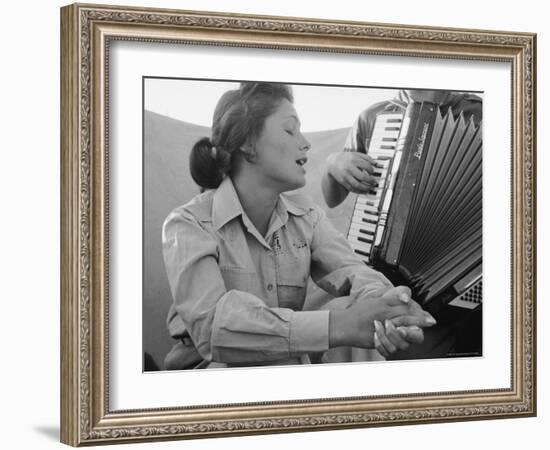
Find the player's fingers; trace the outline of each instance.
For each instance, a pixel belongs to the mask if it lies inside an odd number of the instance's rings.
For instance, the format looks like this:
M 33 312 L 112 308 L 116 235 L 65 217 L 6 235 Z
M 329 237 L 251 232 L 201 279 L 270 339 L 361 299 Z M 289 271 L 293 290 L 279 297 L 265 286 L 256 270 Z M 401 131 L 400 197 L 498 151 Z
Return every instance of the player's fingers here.
M 396 327 L 405 326 L 429 327 L 435 325 L 436 323 L 435 319 L 430 315 L 420 315 L 422 316 L 414 315 L 410 315 L 402 314 L 393 318 L 392 321 Z
M 374 338 L 374 346 L 377 351 L 385 358 L 388 359 L 390 355 L 389 354 L 381 344 L 380 340 L 376 332 L 375 331 Z
M 419 344 L 423 342 L 424 340 L 424 334 L 422 329 L 416 326 L 411 326 L 407 327 L 398 327 L 397 330 L 401 329 L 406 330 L 406 340 L 411 343 L 414 344 Z
M 384 166 L 378 161 L 374 158 L 366 154 L 357 152 L 354 155 L 354 159 L 359 167 L 359 165 L 363 168 L 367 167 L 376 168 L 380 168 Z
M 410 344 L 405 338 L 407 335 L 406 329 L 402 327 L 396 328 L 390 320 L 385 320 L 385 329 L 386 335 L 389 341 L 395 346 L 401 350 L 405 350 L 409 348 Z
M 344 179 L 348 187 L 345 187 L 350 191 L 356 193 L 365 193 L 369 192 L 372 188 L 372 186 L 365 184 L 362 183 L 356 180 L 353 176 L 349 175 L 347 175 Z
M 375 327 L 375 333 L 376 333 L 381 344 L 387 352 L 391 354 L 397 351 L 397 347 L 387 338 L 386 334 L 382 325 L 379 321 L 374 321 Z
M 389 305 L 394 306 L 399 306 L 405 304 L 409 304 L 411 300 L 411 290 L 406 286 L 397 286 L 389 289 L 384 293 L 382 297 L 387 301 Z

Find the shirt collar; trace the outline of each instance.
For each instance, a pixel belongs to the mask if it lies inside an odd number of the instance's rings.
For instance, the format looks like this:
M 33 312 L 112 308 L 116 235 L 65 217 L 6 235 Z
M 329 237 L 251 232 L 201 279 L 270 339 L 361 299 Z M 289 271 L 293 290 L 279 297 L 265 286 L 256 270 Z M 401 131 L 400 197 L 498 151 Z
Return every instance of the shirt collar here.
M 213 224 L 217 231 L 234 218 L 245 214 L 232 181 L 230 177 L 226 177 L 214 193 L 212 210 Z M 284 193 L 280 195 L 276 206 L 275 213 L 280 218 L 282 226 L 287 222 L 289 213 L 295 216 L 303 216 L 308 212 L 309 208 Z
M 294 198 L 284 193 L 280 195 L 279 201 L 277 206 L 277 210 L 281 212 L 286 212 L 290 213 L 295 216 L 301 216 L 306 215 L 310 208 L 306 205 L 298 201 Z
M 243 214 L 242 206 L 230 177 L 226 177 L 215 191 L 213 198 L 212 211 L 213 223 L 214 227 L 218 230 L 231 220 L 238 216 Z

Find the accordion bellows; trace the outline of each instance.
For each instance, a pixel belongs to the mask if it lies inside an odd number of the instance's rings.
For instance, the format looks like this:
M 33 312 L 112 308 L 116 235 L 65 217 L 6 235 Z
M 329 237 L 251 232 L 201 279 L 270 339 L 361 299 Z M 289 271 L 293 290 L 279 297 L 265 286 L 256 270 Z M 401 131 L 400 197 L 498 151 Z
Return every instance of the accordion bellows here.
M 379 187 L 370 193 L 358 196 L 348 236 L 354 250 L 366 262 L 385 273 L 394 283 L 410 285 L 415 299 L 428 307 L 438 304 L 447 304 L 474 310 L 481 302 L 482 264 L 482 141 L 481 124 L 475 123 L 473 117 L 455 116 L 451 108 L 444 110 L 432 103 L 411 103 L 404 113 L 382 113 L 377 118 L 369 147 L 368 154 L 383 166 L 375 171 Z

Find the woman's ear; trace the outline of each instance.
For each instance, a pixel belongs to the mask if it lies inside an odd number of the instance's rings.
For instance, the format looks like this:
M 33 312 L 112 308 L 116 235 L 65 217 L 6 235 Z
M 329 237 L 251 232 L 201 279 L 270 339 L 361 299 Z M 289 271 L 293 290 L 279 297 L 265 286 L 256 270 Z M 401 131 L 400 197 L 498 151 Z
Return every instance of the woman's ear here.
M 255 147 L 252 142 L 248 141 L 247 141 L 240 147 L 240 151 L 241 151 L 244 157 L 247 162 L 251 163 L 255 162 L 256 158 L 256 152 Z

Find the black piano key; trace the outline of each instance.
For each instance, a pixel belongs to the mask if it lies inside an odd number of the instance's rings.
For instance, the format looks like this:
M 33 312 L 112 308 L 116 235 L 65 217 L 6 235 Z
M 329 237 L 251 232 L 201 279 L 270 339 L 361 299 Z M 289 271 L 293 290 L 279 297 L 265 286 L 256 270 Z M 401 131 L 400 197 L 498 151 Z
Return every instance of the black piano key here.
M 365 239 L 367 238 L 359 237 L 358 235 L 357 239 L 358 241 L 365 242 L 365 243 L 370 244 L 372 243 L 372 238 L 371 240 Z
M 377 223 L 377 221 L 373 219 L 363 218 L 361 220 L 366 223 L 368 223 L 376 225 Z M 366 210 L 365 212 L 367 212 Z
M 372 207 L 376 206 L 376 203 L 370 200 L 365 200 L 366 205 L 370 206 L 374 206 Z M 365 212 L 367 212 L 366 210 Z
M 359 229 L 358 231 L 361 233 L 373 236 L 375 235 L 375 231 L 372 231 L 364 229 Z

